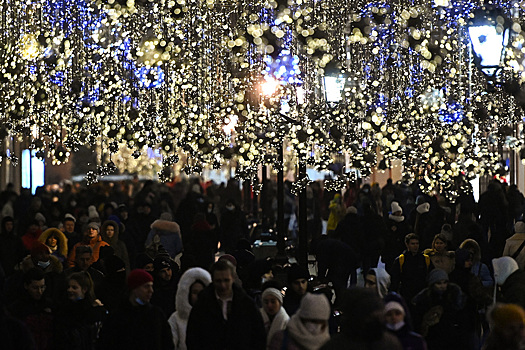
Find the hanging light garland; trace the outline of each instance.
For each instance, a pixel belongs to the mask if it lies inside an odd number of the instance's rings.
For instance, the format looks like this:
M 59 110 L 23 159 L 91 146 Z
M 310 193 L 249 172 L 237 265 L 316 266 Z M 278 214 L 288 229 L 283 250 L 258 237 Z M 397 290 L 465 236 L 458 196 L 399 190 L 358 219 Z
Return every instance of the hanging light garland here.
M 389 162 L 400 158 L 407 179 L 420 180 L 426 192 L 438 187 L 457 193 L 449 187 L 460 178 L 467 180 L 481 174 L 499 172 L 498 145 L 518 150 L 524 145 L 521 135 L 513 135 L 509 126 L 522 121 L 525 101 L 520 88 L 525 79 L 523 65 L 525 36 L 522 31 L 525 9 L 518 1 L 416 0 L 107 0 L 13 1 L 0 0 L 2 11 L 0 18 L 0 134 L 27 141 L 38 156 L 50 158 L 54 164 L 62 164 L 83 145 L 97 150 L 98 163 L 86 177 L 90 184 L 108 174 L 141 166 L 156 171 L 160 180 L 169 181 L 173 175 L 172 166 L 184 158 L 183 171 L 190 173 L 236 161 L 238 177 L 257 185 L 256 176 L 259 164 L 281 168 L 277 153 L 284 144 L 291 159 L 325 171 L 342 154 L 349 154 L 351 166 L 365 176 L 376 166 L 378 151 Z M 492 93 L 486 93 L 486 79 L 476 68 L 466 28 L 476 9 L 486 6 L 497 8 L 511 21 L 511 43 L 506 49 L 502 84 Z M 342 98 L 335 103 L 327 101 L 323 77 L 334 69 L 344 80 Z M 0 159 L 16 161 L 9 149 Z M 339 188 L 344 176 L 329 185 Z M 158 158 L 150 161 L 152 151 Z

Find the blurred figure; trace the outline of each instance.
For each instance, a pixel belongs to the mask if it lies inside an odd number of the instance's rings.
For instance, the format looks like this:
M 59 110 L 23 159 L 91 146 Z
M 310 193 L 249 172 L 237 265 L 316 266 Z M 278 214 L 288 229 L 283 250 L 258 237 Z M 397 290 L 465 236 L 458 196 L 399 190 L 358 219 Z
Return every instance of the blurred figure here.
M 332 200 L 329 205 L 329 209 L 330 213 L 328 218 L 327 231 L 329 235 L 330 233 L 336 229 L 339 222 L 343 219 L 346 214 L 346 208 L 343 202 L 341 195 L 337 193 Z
M 365 281 L 364 287 L 375 291 L 379 297 L 384 298 L 388 292 L 390 285 L 390 276 L 384 268 L 371 268 L 368 272 L 364 277 Z
M 482 349 L 485 350 L 521 350 L 525 348 L 525 311 L 519 305 L 513 304 L 496 304 L 489 315 L 493 325 L 492 329 Z
M 310 277 L 309 270 L 305 267 L 297 264 L 290 265 L 288 272 L 288 284 L 285 296 L 283 301 L 283 305 L 288 315 L 292 316 L 296 312 L 300 305 L 301 300 L 308 290 L 308 281 Z
M 386 322 L 386 326 L 389 331 L 397 337 L 403 347 L 404 350 L 426 350 L 427 348 L 425 341 L 420 335 L 412 331 L 411 326 L 404 321 L 408 311 L 400 302 L 391 300 L 393 301 L 386 302 L 384 310 Z
M 262 304 L 263 306 L 260 310 L 263 320 L 267 336 L 267 349 L 269 345 L 273 336 L 279 331 L 285 330 L 290 318 L 282 306 L 283 300 L 283 296 L 280 290 L 271 287 L 264 289 L 262 296 Z

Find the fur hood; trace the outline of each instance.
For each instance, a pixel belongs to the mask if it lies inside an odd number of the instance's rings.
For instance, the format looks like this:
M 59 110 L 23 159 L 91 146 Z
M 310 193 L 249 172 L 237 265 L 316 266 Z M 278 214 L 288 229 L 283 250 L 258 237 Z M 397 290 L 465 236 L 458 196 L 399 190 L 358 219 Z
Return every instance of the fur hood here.
M 62 273 L 63 271 L 63 266 L 56 256 L 50 255 L 50 264 L 47 268 L 43 270 L 45 274 L 46 273 L 53 272 L 58 273 Z M 29 255 L 24 258 L 20 264 L 20 270 L 24 273 L 31 269 L 32 268 L 36 267 L 30 255 Z
M 201 268 L 196 267 L 189 269 L 184 273 L 180 279 L 177 291 L 175 300 L 177 313 L 180 318 L 187 320 L 191 311 L 192 307 L 189 303 L 189 296 L 190 288 L 192 284 L 199 280 L 204 283 L 205 286 L 208 286 L 211 282 L 211 277 L 208 271 Z
M 180 233 L 180 226 L 175 222 L 159 219 L 153 222 L 150 226 L 152 230 L 161 231 L 169 233 Z M 159 233 L 161 232 L 156 232 Z
M 102 225 L 100 232 L 100 235 L 104 241 L 112 245 L 116 244 L 119 238 L 119 227 L 118 223 L 112 220 L 106 220 Z M 107 236 L 106 231 L 108 226 L 112 225 L 115 229 L 115 233 L 111 239 Z
M 66 257 L 68 256 L 68 251 L 67 238 L 64 233 L 56 228 L 49 228 L 42 233 L 38 239 L 41 243 L 46 244 L 46 240 L 50 235 L 55 234 L 56 238 L 57 238 L 58 252 L 61 256 Z

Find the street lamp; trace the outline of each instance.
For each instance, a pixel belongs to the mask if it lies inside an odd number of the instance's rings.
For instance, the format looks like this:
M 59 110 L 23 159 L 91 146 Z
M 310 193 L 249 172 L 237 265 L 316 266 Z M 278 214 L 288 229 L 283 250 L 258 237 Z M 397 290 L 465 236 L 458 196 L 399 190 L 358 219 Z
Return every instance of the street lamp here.
M 474 62 L 479 69 L 487 76 L 489 83 L 494 83 L 499 72 L 503 67 L 505 56 L 505 49 L 509 42 L 510 30 L 509 22 L 501 9 L 484 9 L 475 10 L 474 15 L 470 20 L 468 24 L 468 30 L 470 39 L 475 56 Z
M 342 74 L 339 67 L 335 64 L 329 64 L 325 69 L 323 79 L 323 86 L 326 102 L 331 103 L 335 103 L 339 102 L 342 98 L 342 92 L 344 89 L 346 81 L 346 75 Z

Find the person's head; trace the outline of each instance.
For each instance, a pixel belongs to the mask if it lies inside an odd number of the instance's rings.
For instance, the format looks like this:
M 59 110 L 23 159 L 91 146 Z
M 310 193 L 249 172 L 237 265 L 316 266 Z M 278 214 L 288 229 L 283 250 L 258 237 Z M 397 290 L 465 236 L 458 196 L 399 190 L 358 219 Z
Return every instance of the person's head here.
M 58 244 L 58 238 L 56 233 L 50 233 L 47 238 L 45 243 L 48 247 L 55 248 Z
M 398 330 L 400 328 L 404 325 L 405 311 L 402 305 L 398 302 L 394 301 L 386 302 L 384 310 L 387 328 L 394 330 Z
M 403 212 L 403 210 L 401 206 L 400 206 L 398 202 L 394 201 L 391 204 L 391 214 L 395 216 L 402 216 Z
M 219 260 L 212 265 L 210 273 L 212 277 L 212 281 L 216 292 L 219 297 L 224 298 L 231 297 L 233 293 L 233 284 L 235 273 L 235 267 L 227 260 Z
M 32 247 L 30 254 L 32 260 L 35 266 L 37 266 L 43 269 L 46 269 L 50 264 L 50 252 L 48 247 L 40 242 L 35 242 Z
M 413 254 L 417 254 L 419 250 L 419 236 L 418 236 L 414 233 L 410 233 L 405 236 L 405 244 L 408 252 L 412 253 Z
M 128 274 L 127 283 L 128 289 L 130 293 L 130 300 L 133 305 L 144 305 L 150 302 L 151 298 L 153 294 L 153 278 L 150 273 L 142 269 L 135 269 Z
M 205 283 L 200 280 L 196 280 L 190 287 L 189 294 L 188 292 L 189 304 L 192 306 L 194 306 L 198 299 L 199 294 L 205 287 Z
M 98 236 L 100 229 L 100 225 L 96 222 L 90 222 L 87 226 L 87 228 L 84 234 L 84 237 L 90 240 L 94 239 Z
M 87 271 L 87 269 L 91 266 L 92 262 L 93 254 L 93 250 L 91 246 L 84 246 L 80 245 L 75 248 L 75 263 L 77 267 L 83 271 Z
M 439 253 L 444 253 L 447 249 L 448 244 L 447 243 L 447 239 L 445 235 L 440 233 L 435 235 L 432 244 L 432 248 Z
M 0 233 L 9 233 L 13 232 L 14 228 L 14 220 L 12 217 L 8 216 L 7 216 L 2 219 L 2 226 L 0 230 Z
M 340 310 L 342 314 L 340 320 L 341 332 L 353 338 L 368 342 L 373 341 L 381 337 L 384 331 L 384 305 L 382 299 L 370 289 L 356 287 L 351 289 L 344 290 L 341 296 L 341 306 Z
M 231 199 L 228 199 L 225 204 L 225 209 L 228 211 L 234 211 L 236 208 L 235 202 Z
M 153 264 L 155 276 L 156 276 L 160 279 L 167 282 L 171 280 L 173 272 L 172 271 L 172 263 L 170 258 L 166 256 L 157 256 L 154 260 Z
M 78 272 L 70 275 L 67 280 L 67 293 L 68 299 L 72 301 L 76 301 L 84 299 L 91 301 L 95 300 L 93 288 L 93 282 L 90 276 L 87 272 Z
M 514 304 L 496 304 L 490 313 L 489 316 L 493 324 L 493 330 L 498 336 L 501 346 L 507 348 L 512 348 L 512 346 L 521 345 L 525 340 L 525 311 L 521 306 Z
M 27 292 L 31 299 L 36 300 L 41 300 L 46 288 L 45 276 L 43 271 L 39 268 L 30 268 L 24 275 L 24 288 Z
M 429 272 L 427 279 L 428 285 L 434 291 L 440 294 L 444 293 L 447 289 L 448 288 L 449 278 L 447 272 L 441 269 L 435 269 Z
M 262 305 L 264 310 L 268 315 L 272 316 L 276 315 L 279 311 L 282 305 L 283 301 L 283 295 L 278 289 L 274 288 L 266 288 L 262 294 Z
M 455 268 L 458 269 L 463 269 L 470 270 L 473 264 L 473 255 L 469 250 L 462 248 L 460 248 L 455 251 Z
M 503 285 L 506 281 L 510 275 L 520 269 L 516 261 L 512 257 L 506 256 L 502 257 L 493 259 L 492 261 L 494 270 L 494 279 L 495 283 L 499 285 Z
M 68 233 L 73 233 L 75 229 L 75 225 L 76 219 L 70 214 L 66 214 L 63 221 L 63 227 L 65 232 Z
M 297 264 L 293 264 L 289 269 L 288 274 L 288 278 L 289 286 L 294 293 L 300 296 L 305 295 L 308 289 L 308 282 L 310 275 L 307 268 Z
M 368 289 L 373 289 L 371 290 L 377 291 L 377 279 L 375 271 L 372 269 L 370 269 L 365 277 L 365 283 L 364 287 Z
M 154 269 L 153 260 L 150 256 L 144 253 L 138 254 L 135 260 L 135 266 L 139 269 L 143 269 L 151 273 L 153 273 Z
M 297 312 L 297 314 L 303 324 L 311 334 L 317 335 L 328 331 L 328 321 L 330 317 L 331 309 L 330 303 L 324 294 L 318 294 L 306 293 L 301 300 L 300 306 Z
M 471 239 L 466 239 L 461 243 L 459 248 L 462 248 L 467 250 L 472 254 L 473 258 L 473 262 L 477 262 L 481 260 L 481 250 L 479 245 L 475 240 Z
M 115 230 L 116 226 L 112 224 L 108 224 L 106 227 L 106 229 L 105 233 L 109 239 L 112 239 L 115 233 Z

